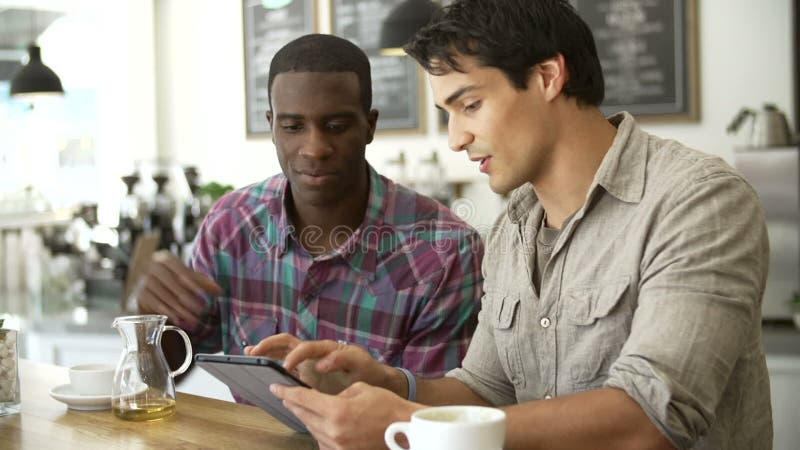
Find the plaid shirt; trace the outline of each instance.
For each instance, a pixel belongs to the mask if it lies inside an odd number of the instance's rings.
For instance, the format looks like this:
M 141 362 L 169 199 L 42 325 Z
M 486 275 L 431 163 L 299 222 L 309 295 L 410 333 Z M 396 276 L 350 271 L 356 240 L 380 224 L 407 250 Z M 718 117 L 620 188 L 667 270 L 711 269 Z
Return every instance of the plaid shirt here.
M 447 370 L 460 366 L 475 328 L 482 290 L 481 261 L 484 249 L 479 235 L 444 206 L 388 180 L 369 167 L 370 192 L 364 221 L 342 246 L 332 253 L 313 257 L 299 244 L 284 206 L 288 183 L 284 175 L 278 175 L 224 196 L 206 216 L 196 240 L 191 266 L 215 280 L 224 289 L 221 296 L 208 299 L 203 321 L 192 333 L 196 351 L 241 354 L 242 348 L 274 334 L 286 332 L 305 340 L 333 339 L 361 345 L 382 363 L 404 367 L 423 376 L 442 376 Z

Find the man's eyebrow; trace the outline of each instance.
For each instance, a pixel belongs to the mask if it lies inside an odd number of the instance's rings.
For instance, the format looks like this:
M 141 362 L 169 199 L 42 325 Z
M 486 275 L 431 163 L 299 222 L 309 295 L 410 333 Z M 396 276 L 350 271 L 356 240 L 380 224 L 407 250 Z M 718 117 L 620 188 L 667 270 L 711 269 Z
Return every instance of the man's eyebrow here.
M 284 113 L 280 113 L 275 116 L 276 120 L 280 120 L 295 119 L 293 120 L 303 119 L 303 115 L 299 114 Z
M 479 85 L 472 85 L 468 86 L 465 86 L 458 89 L 445 99 L 444 103 L 448 106 L 455 102 L 458 98 L 462 96 L 466 93 L 479 88 Z M 444 109 L 439 105 L 437 103 L 436 107 L 440 109 Z
M 336 113 L 328 114 L 323 116 L 324 121 L 325 120 L 340 119 L 354 119 L 356 116 L 356 114 L 352 112 L 338 112 Z
M 352 112 L 336 112 L 338 113 L 327 114 L 321 117 L 325 120 L 340 119 L 351 119 L 356 117 L 356 114 Z M 306 118 L 306 116 L 302 114 L 290 113 L 280 113 L 275 116 L 277 120 L 301 120 Z

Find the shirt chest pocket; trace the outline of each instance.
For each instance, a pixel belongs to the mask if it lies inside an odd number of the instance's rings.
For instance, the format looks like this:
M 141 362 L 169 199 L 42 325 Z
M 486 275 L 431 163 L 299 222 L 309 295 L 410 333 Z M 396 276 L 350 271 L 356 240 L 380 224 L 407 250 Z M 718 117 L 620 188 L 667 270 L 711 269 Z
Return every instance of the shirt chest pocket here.
M 570 290 L 567 294 L 567 300 L 564 305 L 564 316 L 570 324 L 581 326 L 591 326 L 612 314 L 616 308 L 622 301 L 629 285 L 629 278 L 627 276 L 611 282 L 588 287 L 581 287 Z
M 566 354 L 562 354 L 562 360 L 572 384 L 576 390 L 600 387 L 607 377 L 609 367 L 617 358 L 621 349 L 628 337 L 633 314 L 632 296 L 628 295 L 630 281 L 628 276 L 611 281 L 573 289 L 568 292 L 562 306 L 563 327 L 559 329 L 559 339 L 566 344 L 563 348 L 567 349 Z
M 492 323 L 495 343 L 500 361 L 504 371 L 509 380 L 518 388 L 524 388 L 526 383 L 522 361 L 520 347 L 520 339 L 521 311 L 522 307 L 519 294 L 509 293 L 486 293 L 492 305 Z
M 231 339 L 229 353 L 236 354 L 241 354 L 245 345 L 255 345 L 261 340 L 276 334 L 277 330 L 278 321 L 272 312 L 265 309 L 262 305 L 243 301 L 232 298 L 230 300 L 230 312 L 228 316 L 229 329 L 227 334 Z

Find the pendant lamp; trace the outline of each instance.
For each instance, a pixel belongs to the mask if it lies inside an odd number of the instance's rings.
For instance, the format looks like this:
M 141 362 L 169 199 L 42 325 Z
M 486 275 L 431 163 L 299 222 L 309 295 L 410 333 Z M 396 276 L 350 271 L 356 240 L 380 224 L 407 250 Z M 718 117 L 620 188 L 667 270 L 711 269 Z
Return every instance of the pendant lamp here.
M 29 60 L 27 64 L 21 67 L 13 77 L 11 82 L 10 95 L 15 96 L 30 94 L 65 94 L 60 80 L 54 71 L 47 66 L 43 64 L 41 57 L 41 48 L 34 43 L 31 43 L 28 48 Z
M 439 5 L 430 0 L 405 0 L 394 8 L 385 19 L 382 26 L 380 43 L 381 47 L 381 54 L 388 55 L 404 55 L 402 48 L 410 39 L 412 35 L 429 22 L 434 13 L 439 9 Z
M 36 12 L 31 10 L 31 42 L 28 47 L 29 60 L 27 64 L 21 67 L 12 78 L 10 89 L 10 95 L 16 97 L 23 96 L 37 96 L 43 94 L 64 94 L 64 90 L 60 80 L 56 73 L 42 62 L 40 47 L 35 43 L 36 25 Z

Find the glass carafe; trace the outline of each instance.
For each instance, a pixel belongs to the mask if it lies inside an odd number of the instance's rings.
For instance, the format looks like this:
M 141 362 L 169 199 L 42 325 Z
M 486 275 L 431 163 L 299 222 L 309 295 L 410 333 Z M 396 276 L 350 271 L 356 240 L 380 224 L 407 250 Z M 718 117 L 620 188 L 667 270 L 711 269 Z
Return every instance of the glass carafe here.
M 117 317 L 112 325 L 121 334 L 124 344 L 121 356 L 116 368 L 112 390 L 112 409 L 115 415 L 123 420 L 143 421 L 158 420 L 172 415 L 175 411 L 175 388 L 173 377 L 182 373 L 189 367 L 192 356 L 192 349 L 188 335 L 178 327 L 165 325 L 167 317 L 163 315 L 138 315 L 134 316 Z M 170 371 L 161 346 L 161 334 L 169 329 L 178 332 L 184 340 L 187 355 L 182 365 L 176 371 Z

